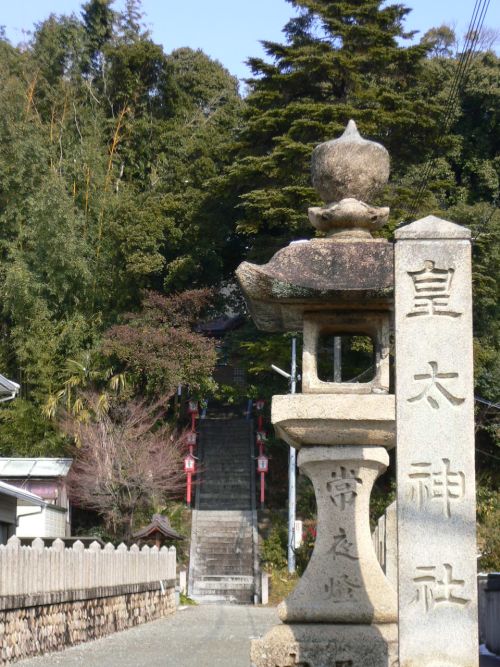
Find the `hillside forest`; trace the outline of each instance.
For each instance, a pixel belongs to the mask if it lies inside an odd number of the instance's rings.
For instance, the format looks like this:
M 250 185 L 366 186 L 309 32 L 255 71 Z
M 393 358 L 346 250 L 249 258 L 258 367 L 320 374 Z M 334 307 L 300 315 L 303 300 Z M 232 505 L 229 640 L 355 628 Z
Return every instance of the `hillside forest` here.
M 494 49 L 496 34 L 489 29 L 476 36 L 467 76 L 463 76 L 461 38 L 448 26 L 432 26 L 421 36 L 404 29 L 409 7 L 372 0 L 290 0 L 290 17 L 280 43 L 264 42 L 266 58 L 248 57 L 253 76 L 242 86 L 219 62 L 188 46 L 167 53 L 149 35 L 139 0 L 128 0 L 119 12 L 111 0 L 87 0 L 77 15 L 49 16 L 36 26 L 28 42 L 16 46 L 0 35 L 0 372 L 21 385 L 20 397 L 0 407 L 0 456 L 74 456 L 83 471 L 104 446 L 128 452 L 137 470 L 145 456 L 166 460 L 148 494 L 138 495 L 132 513 L 117 496 L 106 510 L 95 506 L 111 535 L 127 534 L 135 520 L 181 495 L 182 401 L 189 396 L 234 404 L 287 391 L 285 381 L 268 369 L 271 362 L 285 368 L 290 362 L 290 336 L 256 332 L 233 285 L 235 269 L 245 258 L 262 264 L 289 241 L 315 236 L 305 211 L 320 201 L 310 182 L 310 153 L 318 143 L 338 136 L 352 117 L 364 136 L 382 143 L 392 155 L 391 180 L 379 202 L 391 207 L 390 225 L 383 233 L 390 238 L 399 223 L 433 214 L 470 227 L 473 237 L 474 321 L 479 529 L 483 568 L 500 568 L 500 441 L 499 422 L 500 382 L 498 277 L 500 272 L 500 60 Z M 198 324 L 229 311 L 245 314 L 245 324 L 225 337 L 226 352 L 246 372 L 248 381 L 243 389 L 216 384 L 213 375 L 217 360 L 216 340 L 201 333 Z M 270 504 L 278 509 L 286 504 L 286 447 L 271 437 Z M 394 486 L 389 475 L 379 486 L 379 509 L 390 501 Z M 303 515 L 314 511 L 307 487 L 298 502 Z M 139 455 L 133 446 L 140 434 L 146 445 Z M 158 449 L 168 442 L 168 457 Z

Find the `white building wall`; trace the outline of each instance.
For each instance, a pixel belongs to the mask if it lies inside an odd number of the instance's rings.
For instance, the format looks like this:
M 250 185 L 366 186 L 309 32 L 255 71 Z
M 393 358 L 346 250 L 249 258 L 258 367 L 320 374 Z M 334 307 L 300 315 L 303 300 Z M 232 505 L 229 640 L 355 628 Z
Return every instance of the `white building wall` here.
M 17 513 L 18 526 L 16 532 L 17 537 L 49 537 L 53 538 L 66 536 L 66 512 L 61 511 L 53 506 L 49 505 L 40 508 L 24 506 L 18 506 Z

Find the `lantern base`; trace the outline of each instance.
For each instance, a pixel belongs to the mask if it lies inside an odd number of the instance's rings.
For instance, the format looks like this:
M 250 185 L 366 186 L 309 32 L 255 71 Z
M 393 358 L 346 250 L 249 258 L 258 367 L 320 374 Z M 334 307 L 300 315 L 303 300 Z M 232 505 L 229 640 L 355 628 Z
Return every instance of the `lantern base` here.
M 398 664 L 398 635 L 396 622 L 387 624 L 359 625 L 308 624 L 283 624 L 275 626 L 261 639 L 251 641 L 251 667 L 337 667 L 393 667 Z

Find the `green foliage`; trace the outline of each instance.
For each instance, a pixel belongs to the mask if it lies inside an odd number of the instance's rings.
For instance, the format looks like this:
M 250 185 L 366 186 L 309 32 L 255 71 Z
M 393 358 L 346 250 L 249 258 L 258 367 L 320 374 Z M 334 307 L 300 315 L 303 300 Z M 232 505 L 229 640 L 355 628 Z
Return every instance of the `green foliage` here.
M 310 479 L 303 474 L 299 474 L 297 480 L 297 500 L 296 505 L 297 515 L 304 520 L 315 520 L 317 515 L 317 507 L 314 489 Z
M 363 133 L 384 143 L 390 151 L 395 167 L 417 161 L 436 131 L 436 107 L 417 87 L 427 49 L 423 45 L 403 46 L 399 43 L 412 35 L 403 30 L 403 20 L 409 10 L 400 5 L 383 6 L 380 0 L 334 2 L 310 0 L 289 0 L 300 13 L 284 27 L 286 43 L 263 42 L 269 61 L 255 58 L 248 59 L 255 77 L 250 81 L 244 125 L 238 139 L 236 161 L 227 174 L 229 185 L 239 193 L 236 227 L 250 245 L 250 257 L 265 258 L 290 239 L 311 236 L 306 214 L 307 207 L 317 202 L 317 196 L 310 184 L 309 166 L 312 149 L 320 142 L 339 135 L 351 117 L 358 121 Z
M 378 480 L 374 486 L 370 499 L 370 521 L 371 529 L 374 529 L 380 517 L 382 516 L 389 505 L 396 500 L 396 485 L 394 479 L 390 478 L 387 472 L 382 478 Z
M 211 378 L 216 362 L 215 341 L 193 331 L 193 326 L 210 303 L 210 292 L 206 290 L 192 290 L 167 297 L 155 292 L 145 292 L 141 310 L 127 315 L 124 323 L 114 325 L 103 334 L 102 353 L 109 359 L 114 367 L 120 368 L 130 375 L 136 392 L 145 395 L 168 398 L 173 394 L 179 384 L 189 385 L 191 391 L 204 395 L 215 387 Z
M 260 556 L 261 560 L 267 569 L 271 571 L 283 569 L 287 564 L 287 540 L 288 542 L 287 524 L 281 516 L 276 513 L 271 516 L 272 526 L 268 537 L 263 540 L 260 552 Z
M 434 57 L 452 57 L 457 46 L 457 39 L 454 30 L 448 25 L 444 24 L 436 28 L 432 28 L 426 32 L 422 38 L 422 43 L 429 47 L 429 56 Z
M 392 180 L 380 201 L 392 207 L 389 235 L 398 221 L 433 213 L 470 227 L 474 238 L 474 317 L 476 393 L 496 404 L 500 396 L 499 327 L 500 197 L 499 57 L 487 47 L 473 58 L 469 75 L 458 88 L 458 102 L 444 125 L 448 102 L 460 66 L 454 33 L 447 25 L 430 29 L 419 44 L 409 46 L 404 23 L 408 8 L 375 0 L 288 0 L 298 14 L 284 26 L 285 43 L 264 42 L 267 59 L 250 58 L 253 75 L 245 102 L 241 99 L 236 78 L 202 52 L 183 47 L 167 55 L 144 28 L 140 0 L 126 0 L 123 11 L 115 12 L 111 0 L 87 0 L 79 16 L 51 16 L 37 26 L 27 49 L 15 48 L 0 36 L 0 289 L 2 293 L 0 371 L 22 383 L 22 398 L 0 408 L 0 446 L 5 454 L 63 453 L 66 442 L 42 411 L 48 399 L 74 407 L 84 386 L 106 392 L 110 379 L 128 376 L 127 394 L 169 394 L 179 381 L 203 393 L 214 388 L 209 378 L 214 360 L 212 345 L 191 330 L 200 310 L 175 312 L 174 320 L 165 319 L 161 308 L 142 305 L 144 291 L 168 295 L 216 285 L 229 278 L 242 258 L 263 262 L 292 239 L 312 236 L 305 210 L 319 201 L 310 183 L 309 162 L 315 144 L 339 135 L 350 117 L 356 120 L 363 134 L 384 144 L 392 155 Z M 290 368 L 290 335 L 265 335 L 249 324 L 228 337 L 231 357 L 248 372 L 250 397 L 267 399 L 288 389 L 286 380 L 270 370 L 270 364 Z M 481 471 L 497 461 L 500 445 L 498 411 L 482 404 L 477 410 L 478 463 Z M 279 506 L 286 496 L 286 447 L 270 439 L 272 504 Z M 355 373 L 367 347 L 357 340 L 344 367 Z M 380 514 L 389 498 L 387 483 L 373 501 L 374 514 Z M 495 511 L 480 511 L 479 520 L 495 534 Z M 312 517 L 315 503 L 305 486 L 301 507 Z M 279 568 L 280 531 L 268 548 Z M 433 158 L 430 177 L 417 198 L 428 158 Z M 240 396 L 226 393 L 224 399 L 238 401 Z
M 301 576 L 305 571 L 312 555 L 314 549 L 316 537 L 316 521 L 308 521 L 304 526 L 301 545 L 295 550 L 297 573 Z
M 500 492 L 498 489 L 498 474 L 496 477 L 496 483 L 491 476 L 484 475 L 478 480 L 477 491 L 478 544 L 481 555 L 479 562 L 479 567 L 480 571 L 500 571 Z
M 274 569 L 270 572 L 269 591 L 269 606 L 276 606 L 281 602 L 293 591 L 299 580 L 297 573 L 289 573 L 286 568 L 279 569 L 281 570 Z
M 78 398 L 68 393 L 68 359 L 80 363 L 87 354 L 95 357 L 104 331 L 117 324 L 124 312 L 139 308 L 142 289 L 175 291 L 220 280 L 231 254 L 225 247 L 230 222 L 218 211 L 219 224 L 214 227 L 204 221 L 206 210 L 218 208 L 208 195 L 207 183 L 217 177 L 227 161 L 226 146 L 242 107 L 235 78 L 203 53 L 184 49 L 169 55 L 151 40 L 143 25 L 140 1 L 128 0 L 122 12 L 114 11 L 111 0 L 87 0 L 79 16 L 51 16 L 36 26 L 31 43 L 24 49 L 12 47 L 4 38 L 0 38 L 0 288 L 2 295 L 0 366 L 5 375 L 19 379 L 25 404 L 7 408 L 3 405 L 5 451 L 12 451 L 17 437 L 20 450 L 28 452 L 28 433 L 33 433 L 33 451 L 56 451 L 51 443 L 53 424 L 48 425 L 41 408 L 63 402 L 78 406 Z M 199 378 L 184 372 L 194 348 L 189 330 L 176 377 L 198 386 L 206 382 L 212 358 L 209 350 Z M 94 360 L 92 371 L 109 372 L 105 359 Z M 102 390 L 106 382 L 102 377 L 97 383 Z
M 68 444 L 66 438 L 57 432 L 55 424 L 48 419 L 41 417 L 39 407 L 21 397 L 7 404 L 2 405 L 0 412 L 0 456 L 6 457 L 13 456 L 42 457 L 61 456 L 68 452 Z

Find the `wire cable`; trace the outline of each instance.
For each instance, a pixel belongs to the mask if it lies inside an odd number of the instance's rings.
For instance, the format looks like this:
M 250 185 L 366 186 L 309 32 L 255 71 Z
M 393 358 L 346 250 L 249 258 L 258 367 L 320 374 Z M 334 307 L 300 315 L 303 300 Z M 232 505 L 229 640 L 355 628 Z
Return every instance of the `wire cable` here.
M 452 80 L 442 119 L 439 125 L 439 138 L 437 144 L 438 151 L 442 144 L 444 138 L 450 128 L 455 112 L 459 92 L 465 84 L 480 35 L 486 14 L 491 0 L 476 0 L 458 65 Z M 439 156 L 435 156 L 426 162 L 414 197 L 410 205 L 406 210 L 410 221 L 415 215 L 428 183 L 435 169 L 437 160 Z M 402 221 L 398 226 L 403 226 L 409 222 Z

